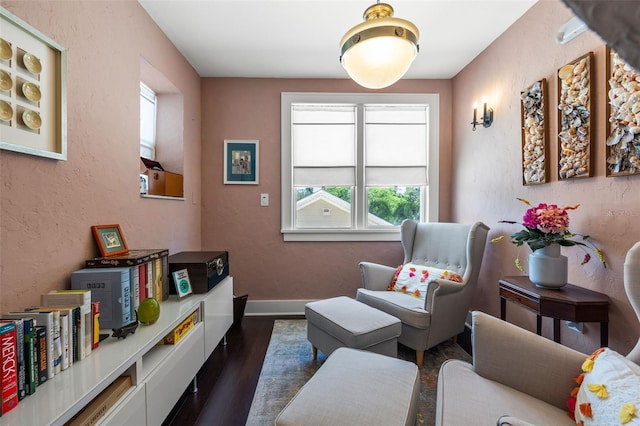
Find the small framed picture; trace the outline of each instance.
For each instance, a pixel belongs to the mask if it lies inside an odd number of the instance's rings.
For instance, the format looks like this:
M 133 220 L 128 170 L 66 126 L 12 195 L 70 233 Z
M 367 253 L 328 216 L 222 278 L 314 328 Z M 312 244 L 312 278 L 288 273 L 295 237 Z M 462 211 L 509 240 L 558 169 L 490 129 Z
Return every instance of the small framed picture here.
M 179 297 L 183 297 L 187 295 L 192 293 L 192 290 L 188 273 L 188 269 L 181 269 L 183 270 L 174 271 L 172 274 L 174 283 L 176 288 L 176 292 Z
M 224 140 L 224 184 L 258 184 L 259 162 L 259 141 L 228 140 Z
M 100 225 L 92 226 L 92 232 L 99 248 L 102 256 L 106 257 L 126 253 L 128 252 L 128 247 L 121 230 L 120 226 L 116 224 L 110 225 Z

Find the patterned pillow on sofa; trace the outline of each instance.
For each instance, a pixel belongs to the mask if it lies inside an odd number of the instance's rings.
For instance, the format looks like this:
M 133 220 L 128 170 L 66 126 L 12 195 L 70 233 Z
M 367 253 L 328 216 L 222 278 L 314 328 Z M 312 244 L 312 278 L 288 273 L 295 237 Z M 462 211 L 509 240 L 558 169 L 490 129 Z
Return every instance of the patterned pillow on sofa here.
M 407 294 L 420 299 L 425 299 L 426 295 L 427 286 L 429 282 L 435 279 L 442 279 L 462 283 L 462 277 L 458 274 L 449 271 L 417 264 L 408 263 L 397 268 L 391 283 L 388 288 L 389 291 L 395 291 Z
M 576 379 L 580 386 L 574 390 L 568 406 L 575 405 L 573 412 L 577 425 L 640 425 L 640 367 L 616 352 L 608 348 L 600 348 L 585 360 L 582 366 L 583 373 Z

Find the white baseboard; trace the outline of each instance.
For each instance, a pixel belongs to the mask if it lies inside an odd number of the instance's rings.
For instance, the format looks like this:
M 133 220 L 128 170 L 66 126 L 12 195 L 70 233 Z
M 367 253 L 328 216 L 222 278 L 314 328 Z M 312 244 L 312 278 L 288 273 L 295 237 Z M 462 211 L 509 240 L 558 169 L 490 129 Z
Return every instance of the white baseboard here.
M 266 316 L 289 315 L 304 315 L 306 302 L 307 303 L 314 301 L 313 299 L 307 300 L 254 300 L 248 299 L 245 310 L 245 315 L 250 316 Z

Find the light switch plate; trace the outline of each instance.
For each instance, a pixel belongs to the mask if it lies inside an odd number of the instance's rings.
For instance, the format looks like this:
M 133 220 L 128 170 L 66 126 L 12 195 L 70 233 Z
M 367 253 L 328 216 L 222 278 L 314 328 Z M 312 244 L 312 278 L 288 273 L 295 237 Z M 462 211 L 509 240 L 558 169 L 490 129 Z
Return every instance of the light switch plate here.
M 263 206 L 269 206 L 269 194 L 267 193 L 263 193 L 261 194 L 260 195 L 260 205 Z

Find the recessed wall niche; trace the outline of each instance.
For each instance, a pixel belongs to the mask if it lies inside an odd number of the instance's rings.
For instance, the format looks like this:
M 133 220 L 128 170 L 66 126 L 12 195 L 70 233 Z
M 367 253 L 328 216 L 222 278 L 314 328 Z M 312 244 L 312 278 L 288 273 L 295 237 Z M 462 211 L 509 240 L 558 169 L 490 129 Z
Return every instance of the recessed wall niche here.
M 156 114 L 156 152 L 155 161 L 159 162 L 166 171 L 182 175 L 184 174 L 184 96 L 170 80 L 145 59 L 140 57 L 140 80 L 155 92 L 157 97 Z

